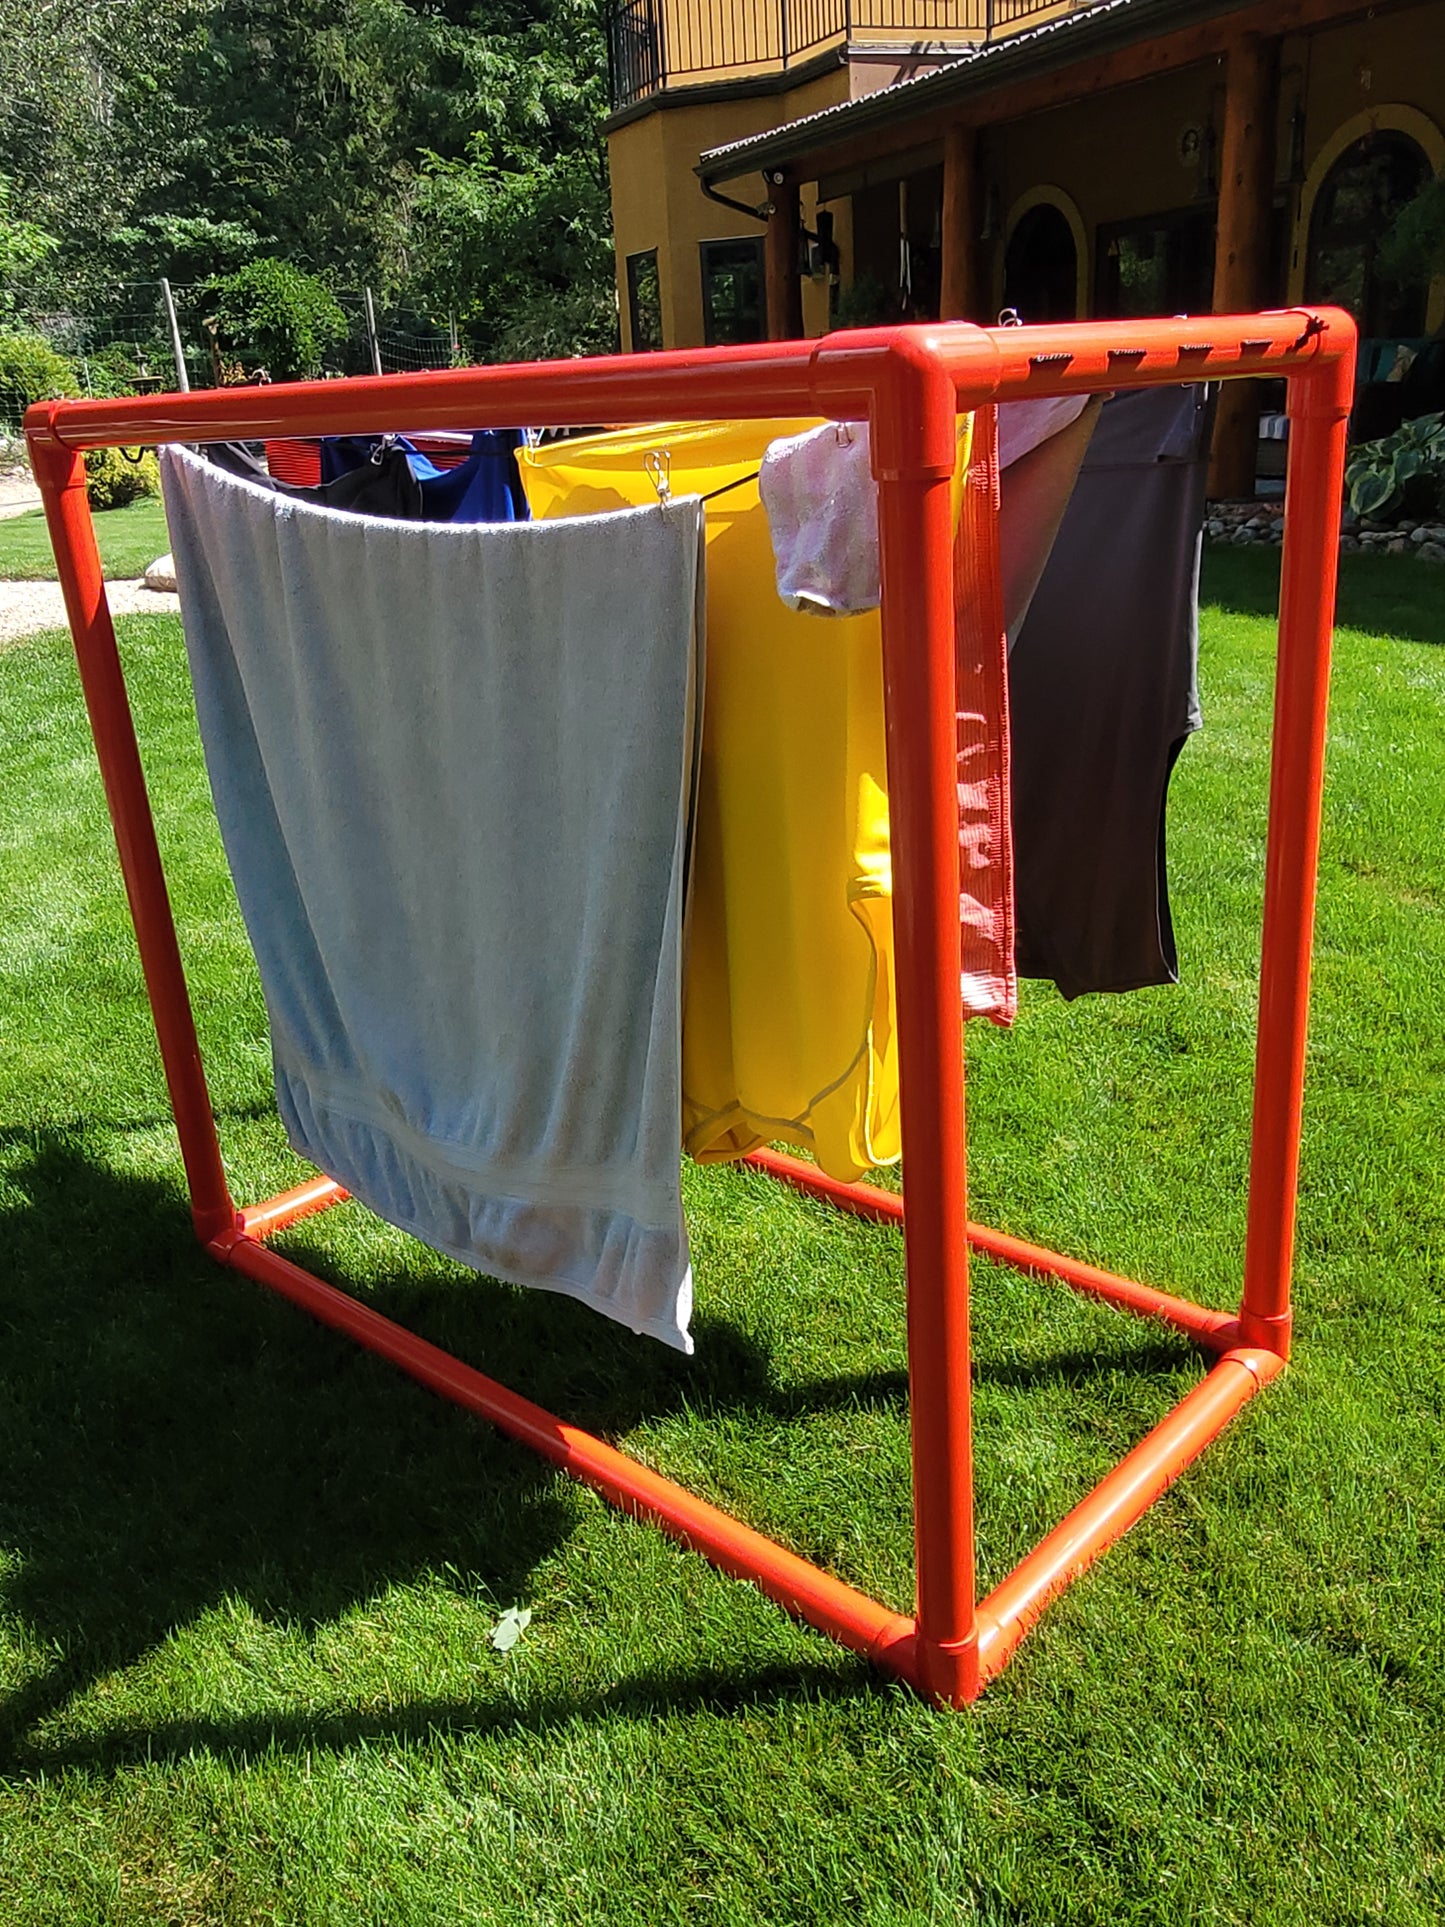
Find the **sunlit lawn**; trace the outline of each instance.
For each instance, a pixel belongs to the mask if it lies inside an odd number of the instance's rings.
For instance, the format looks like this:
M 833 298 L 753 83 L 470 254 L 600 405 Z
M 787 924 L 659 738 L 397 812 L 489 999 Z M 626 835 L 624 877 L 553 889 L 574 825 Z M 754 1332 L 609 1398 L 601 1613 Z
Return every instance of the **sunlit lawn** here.
M 67 643 L 55 636 L 0 657 L 0 1918 L 16 1927 L 661 1923 L 1138 1923 L 1438 1923 L 1445 1914 L 1445 1499 L 1445 576 L 1409 559 L 1347 561 L 1333 718 L 1300 1230 L 1296 1364 L 1046 1620 L 971 1714 L 935 1713 L 761 1600 L 198 1253 L 185 1218 L 179 1163 Z M 700 1310 L 691 1363 L 556 1299 L 479 1282 L 346 1206 L 283 1241 L 327 1275 L 549 1406 L 578 1418 L 900 1608 L 912 1602 L 899 1241 L 730 1170 L 685 1174 Z M 1272 658 L 1272 555 L 1229 550 L 1208 560 L 1202 678 L 1207 723 L 1175 775 L 1169 841 L 1184 980 L 1180 988 L 1074 1005 L 1029 985 L 1017 1032 L 971 1039 L 975 1215 L 1221 1305 L 1238 1296 Z M 1201 1360 L 1172 1338 L 980 1262 L 975 1271 L 980 1564 L 990 1583 L 1200 1374 Z M 122 629 L 233 1186 L 251 1199 L 300 1175 L 272 1112 L 263 1009 L 210 816 L 175 620 L 148 616 Z M 510 1605 L 534 1615 L 507 1655 L 488 1636 Z
M 160 499 L 150 496 L 124 507 L 95 515 L 95 526 L 104 572 L 109 579 L 133 579 L 142 575 L 147 566 L 169 550 L 169 540 Z M 21 515 L 0 519 L 0 580 L 55 580 L 56 568 L 43 512 L 33 509 Z

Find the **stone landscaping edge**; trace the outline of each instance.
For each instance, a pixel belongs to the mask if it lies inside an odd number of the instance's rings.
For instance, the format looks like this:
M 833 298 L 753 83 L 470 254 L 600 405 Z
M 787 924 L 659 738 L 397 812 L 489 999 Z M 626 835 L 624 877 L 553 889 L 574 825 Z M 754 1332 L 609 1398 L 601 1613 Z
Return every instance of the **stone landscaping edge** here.
M 1445 563 L 1445 518 L 1420 521 L 1405 519 L 1391 525 L 1356 516 L 1347 508 L 1342 519 L 1340 547 L 1342 553 L 1368 552 L 1413 555 L 1426 562 Z M 1283 539 L 1284 515 L 1282 502 L 1211 502 L 1206 509 L 1205 538 L 1222 545 L 1279 547 Z

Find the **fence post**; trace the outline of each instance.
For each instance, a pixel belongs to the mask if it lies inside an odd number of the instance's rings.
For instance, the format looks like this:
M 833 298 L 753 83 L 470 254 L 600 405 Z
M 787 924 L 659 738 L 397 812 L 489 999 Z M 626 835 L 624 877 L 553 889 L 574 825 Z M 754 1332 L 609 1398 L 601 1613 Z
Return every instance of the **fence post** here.
M 190 392 L 190 383 L 184 355 L 176 310 L 171 287 L 166 277 L 160 277 L 159 285 L 168 323 L 177 382 L 178 392 Z
M 459 337 L 455 311 L 450 310 L 448 320 L 450 355 L 450 362 L 453 367 L 460 365 Z
M 369 286 L 364 289 L 365 316 L 367 335 L 374 374 L 379 376 L 383 373 L 372 291 Z

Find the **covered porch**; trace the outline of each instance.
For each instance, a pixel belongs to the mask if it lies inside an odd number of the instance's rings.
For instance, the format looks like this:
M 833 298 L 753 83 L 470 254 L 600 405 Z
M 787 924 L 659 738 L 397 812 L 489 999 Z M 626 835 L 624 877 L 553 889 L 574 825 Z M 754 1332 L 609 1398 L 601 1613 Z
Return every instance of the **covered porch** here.
M 1445 76 L 1420 58 L 1445 32 L 1445 6 L 1430 0 L 1365 13 L 1353 0 L 1282 0 L 1186 5 L 1180 0 L 1132 0 L 1057 19 L 913 80 L 702 155 L 698 172 L 706 192 L 760 173 L 764 184 L 766 316 L 773 339 L 800 333 L 804 277 L 831 275 L 833 326 L 905 318 L 992 321 L 1011 308 L 1029 322 L 1252 310 L 1308 299 L 1337 299 L 1354 309 L 1368 343 L 1364 370 L 1387 373 L 1396 344 L 1422 339 L 1445 323 L 1445 285 L 1394 285 L 1374 260 L 1380 230 L 1445 161 Z M 1260 440 L 1260 416 L 1275 400 L 1259 383 L 1226 388 L 1219 412 L 1210 489 L 1217 497 L 1249 496 L 1279 445 Z M 800 219 L 804 193 L 819 212 L 810 229 Z

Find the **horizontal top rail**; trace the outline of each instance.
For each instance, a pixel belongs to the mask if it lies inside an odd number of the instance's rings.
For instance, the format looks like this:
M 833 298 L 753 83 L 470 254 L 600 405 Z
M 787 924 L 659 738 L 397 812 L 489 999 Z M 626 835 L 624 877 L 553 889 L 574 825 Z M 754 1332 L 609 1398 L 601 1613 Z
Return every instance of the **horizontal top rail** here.
M 293 435 L 439 429 L 751 418 L 811 413 L 836 419 L 867 420 L 883 392 L 914 376 L 951 384 L 960 409 L 994 399 L 1041 397 L 1243 377 L 1294 377 L 1334 370 L 1330 405 L 1348 408 L 1356 328 L 1342 309 L 1300 307 L 1266 314 L 1074 323 L 1042 327 L 986 329 L 963 323 L 884 328 L 772 343 L 473 368 L 109 399 L 49 401 L 35 404 L 25 415 L 26 436 L 35 452 Z

